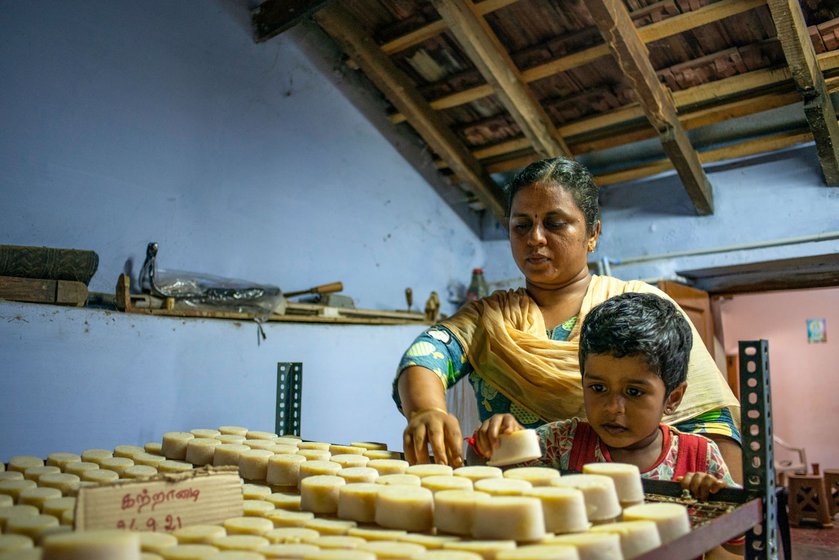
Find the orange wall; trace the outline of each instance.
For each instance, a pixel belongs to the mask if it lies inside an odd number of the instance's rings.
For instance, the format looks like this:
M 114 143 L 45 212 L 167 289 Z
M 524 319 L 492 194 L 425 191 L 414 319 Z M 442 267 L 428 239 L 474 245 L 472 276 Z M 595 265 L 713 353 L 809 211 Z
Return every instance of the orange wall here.
M 806 448 L 808 463 L 819 462 L 822 468 L 839 468 L 839 288 L 818 289 L 784 291 L 737 295 L 730 297 L 712 299 L 712 309 L 717 321 L 718 333 L 727 355 L 738 353 L 738 340 L 768 339 L 774 434 L 794 446 Z M 827 343 L 807 343 L 806 319 L 827 319 Z

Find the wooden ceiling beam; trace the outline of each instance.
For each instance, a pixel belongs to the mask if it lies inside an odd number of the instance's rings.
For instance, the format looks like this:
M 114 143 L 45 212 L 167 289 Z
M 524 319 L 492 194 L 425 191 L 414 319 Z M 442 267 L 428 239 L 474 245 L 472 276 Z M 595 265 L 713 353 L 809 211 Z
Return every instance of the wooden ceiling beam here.
M 617 63 L 635 92 L 647 118 L 658 132 L 665 153 L 673 164 L 699 215 L 713 214 L 713 195 L 711 186 L 703 170 L 697 153 L 691 145 L 686 132 L 678 118 L 675 103 L 669 90 L 660 81 L 650 61 L 646 46 L 641 40 L 624 5 L 621 0 L 590 0 L 587 4 L 588 9 Z
M 500 221 L 504 222 L 504 206 L 499 188 L 479 162 L 433 110 L 409 80 L 380 49 L 373 39 L 363 31 L 363 27 L 352 14 L 337 2 L 316 13 L 315 19 L 342 47 L 358 64 L 368 77 L 388 99 L 392 104 L 409 117 L 412 126 L 423 139 L 449 166 L 460 179 L 468 184 L 482 204 Z
M 649 43 L 693 29 L 714 21 L 749 11 L 765 4 L 767 0 L 720 0 L 720 1 L 686 13 L 639 28 L 638 33 L 644 43 Z M 601 44 L 528 69 L 521 72 L 524 81 L 530 83 L 590 63 L 599 58 L 608 55 L 610 51 L 606 44 Z M 442 110 L 462 105 L 487 97 L 494 92 L 486 84 L 463 90 L 431 101 L 431 106 L 436 110 Z M 393 123 L 404 122 L 405 116 L 397 112 L 389 117 Z M 477 8 L 486 3 L 475 4 Z
M 267 0 L 251 11 L 251 20 L 255 41 L 259 43 L 266 41 L 297 24 L 300 20 L 311 15 L 332 0 Z
M 432 3 L 454 33 L 457 41 L 487 82 L 493 87 L 496 95 L 531 143 L 534 150 L 543 157 L 570 156 L 570 150 L 557 131 L 550 118 L 524 82 L 518 69 L 484 18 L 476 12 L 475 5 L 469 0 L 432 0 Z
M 814 138 L 821 167 L 826 183 L 830 186 L 839 186 L 839 128 L 835 110 L 829 95 L 819 63 L 806 26 L 800 5 L 797 0 L 769 0 L 768 5 L 793 79 L 804 102 L 804 112 Z

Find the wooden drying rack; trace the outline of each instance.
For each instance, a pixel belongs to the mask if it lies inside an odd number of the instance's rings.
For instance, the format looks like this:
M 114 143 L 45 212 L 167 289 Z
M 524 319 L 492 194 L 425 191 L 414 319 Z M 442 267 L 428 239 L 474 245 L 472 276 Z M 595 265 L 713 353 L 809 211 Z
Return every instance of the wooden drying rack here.
M 394 311 L 332 307 L 318 304 L 294 302 L 288 301 L 284 314 L 272 314 L 267 321 L 278 322 L 348 324 L 385 325 L 410 324 L 430 324 L 423 314 L 416 312 Z M 131 294 L 130 289 L 130 278 L 124 274 L 120 274 L 116 287 L 115 300 L 117 309 L 129 313 L 160 316 L 242 320 L 246 321 L 256 319 L 253 313 L 207 310 L 179 307 L 174 298 L 156 298 L 148 294 Z M 153 305 L 163 304 L 159 309 Z

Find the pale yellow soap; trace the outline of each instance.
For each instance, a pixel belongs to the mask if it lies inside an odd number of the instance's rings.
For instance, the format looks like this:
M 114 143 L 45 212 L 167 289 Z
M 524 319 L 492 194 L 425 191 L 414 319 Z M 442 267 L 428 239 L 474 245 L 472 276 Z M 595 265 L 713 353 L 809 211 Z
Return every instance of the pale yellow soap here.
M 173 535 L 168 533 L 145 531 L 139 533 L 141 551 L 158 554 L 164 549 L 178 544 L 177 538 Z
M 562 477 L 552 483 L 556 486 L 577 488 L 583 492 L 588 520 L 596 524 L 614 521 L 621 513 L 621 508 L 613 480 L 607 476 L 591 474 L 574 474 Z
M 257 552 L 261 553 L 265 558 L 275 559 L 294 559 L 296 560 L 305 558 L 306 554 L 316 553 L 320 550 L 317 546 L 301 543 L 286 543 L 284 544 L 271 544 L 258 548 Z
M 375 509 L 376 499 L 378 492 L 382 487 L 378 485 L 370 483 L 349 483 L 340 487 L 339 492 L 337 515 L 343 519 L 351 520 L 363 523 L 372 523 L 375 519 Z
M 269 484 L 287 486 L 296 486 L 299 481 L 299 469 L 301 464 L 307 460 L 303 457 L 295 454 L 278 454 L 272 456 L 268 462 L 266 479 Z
M 222 444 L 241 444 L 247 439 L 243 436 L 223 434 L 214 438 Z
M 366 450 L 365 448 L 348 445 L 330 444 L 329 450 L 333 455 L 348 454 L 363 456 L 363 454 Z
M 174 530 L 173 534 L 181 545 L 194 544 L 210 544 L 216 537 L 226 536 L 226 529 L 220 525 L 198 524 L 189 526 Z
M 301 441 L 297 444 L 299 449 L 313 449 L 320 450 L 329 451 L 331 444 L 327 442 L 309 441 Z
M 442 550 L 444 544 L 448 542 L 455 542 L 461 539 L 460 537 L 449 535 L 438 535 L 414 533 L 405 533 L 404 535 L 398 536 L 395 539 L 401 542 L 407 542 L 420 545 L 429 550 Z
M 519 541 L 537 541 L 543 539 L 546 533 L 541 503 L 537 498 L 521 496 L 492 496 L 490 499 L 476 503 L 472 531 L 473 538 L 480 539 L 512 540 Z
M 133 445 L 117 445 L 113 451 L 113 457 L 118 458 L 124 458 L 133 459 L 133 456 L 142 453 L 148 452 L 145 448 Z
M 197 437 L 188 441 L 185 458 L 185 462 L 190 463 L 196 466 L 212 465 L 216 446 L 221 445 L 219 440 L 209 437 Z
M 179 545 L 165 549 L 159 554 L 166 560 L 205 560 L 220 550 L 214 546 L 203 544 L 179 544 Z
M 218 430 L 204 428 L 206 429 L 195 429 L 189 430 L 197 439 L 210 438 L 214 438 L 223 434 Z
M 473 540 L 469 541 L 463 540 L 444 544 L 444 550 L 457 550 L 477 553 L 485 560 L 494 560 L 499 552 L 516 548 L 516 542 L 511 540 Z
M 268 540 L 272 544 L 298 544 L 303 542 L 308 539 L 316 538 L 321 535 L 315 530 L 303 527 L 285 527 L 281 528 L 274 528 L 261 535 Z
M 578 550 L 573 546 L 567 545 L 528 545 L 511 550 L 500 551 L 496 556 L 496 560 L 579 560 Z
M 275 527 L 304 527 L 306 522 L 314 518 L 314 513 L 305 511 L 291 511 L 279 509 L 275 509 L 275 510 L 266 514 L 264 518 L 271 520 Z
M 263 517 L 268 513 L 273 511 L 275 507 L 273 503 L 263 500 L 244 500 L 243 505 L 243 515 L 251 517 Z
M 415 475 L 409 474 L 391 474 L 389 475 L 380 475 L 375 481 L 375 483 L 388 486 L 396 485 L 401 486 L 412 486 L 421 487 L 421 478 Z
M 367 542 L 363 539 L 356 537 L 341 535 L 319 535 L 319 536 L 306 540 L 307 543 L 318 547 L 322 549 L 355 549 Z
M 0 474 L 0 481 L 11 480 L 21 480 L 25 479 L 24 473 L 15 471 L 2 471 Z
M 220 550 L 230 550 L 253 551 L 264 545 L 270 544 L 268 540 L 260 536 L 254 535 L 243 535 L 231 535 L 218 537 L 213 540 L 212 545 L 216 547 Z
M 418 464 L 407 467 L 406 474 L 411 474 L 423 478 L 433 476 L 453 476 L 453 469 L 451 466 L 439 464 Z
M 272 493 L 270 487 L 260 484 L 246 483 L 242 485 L 242 490 L 243 498 L 247 500 L 253 500 L 257 499 L 262 500 L 267 498 Z
M 375 520 L 378 525 L 387 528 L 419 532 L 430 531 L 434 525 L 434 495 L 430 490 L 417 486 L 393 485 L 384 488 L 377 493 Z
M 218 430 L 220 434 L 225 435 L 246 436 L 248 432 L 247 428 L 239 426 L 219 426 Z
M 498 439 L 498 446 L 493 449 L 488 465 L 493 466 L 504 466 L 521 463 L 540 458 L 542 454 L 538 437 L 535 430 L 531 429 L 525 429 L 506 434 L 501 434 Z
M 487 493 L 493 496 L 517 496 L 521 495 L 526 491 L 532 488 L 532 484 L 525 480 L 501 478 L 487 478 L 476 481 L 473 489 Z
M 32 456 L 23 455 L 19 456 L 14 456 L 9 459 L 8 464 L 8 471 L 24 473 L 29 468 L 39 466 L 44 466 L 45 464 L 44 460 L 38 457 Z
M 341 469 L 341 466 L 336 463 L 333 463 L 329 461 L 313 460 L 309 460 L 299 464 L 298 480 L 302 490 L 302 484 L 305 478 L 313 476 L 318 476 L 327 475 L 336 476 Z
M 592 528 L 591 532 L 605 532 L 618 534 L 620 540 L 621 550 L 625 560 L 631 560 L 661 545 L 661 541 L 656 524 L 652 521 L 626 521 L 600 525 Z
M 68 510 L 72 511 L 75 507 L 76 503 L 76 497 L 61 497 L 47 500 L 42 504 L 41 509 L 42 513 L 54 516 L 60 519 L 63 513 Z
M 272 449 L 276 445 L 273 440 L 267 440 L 251 439 L 253 440 L 246 439 L 241 443 L 252 449 Z
M 0 508 L 6 507 L 15 505 L 14 504 L 14 499 L 9 495 L 4 494 L 0 494 Z
M 228 550 L 220 551 L 208 557 L 208 560 L 265 560 L 265 556 L 257 551 L 259 549 L 252 551 Z M 266 547 L 271 545 L 262 545 Z
M 216 466 L 238 466 L 241 453 L 250 450 L 250 448 L 244 445 L 238 444 L 220 444 L 214 448 L 213 465 Z
M 421 478 L 421 485 L 426 488 L 434 492 L 446 490 L 462 490 L 466 491 L 473 490 L 473 484 L 470 479 L 463 477 L 457 477 L 451 475 L 447 476 L 429 476 Z
M 301 510 L 308 511 L 320 514 L 333 514 L 337 513 L 340 488 L 347 483 L 343 478 L 332 475 L 312 475 L 301 479 L 300 483 L 301 505 Z
M 82 460 L 80 455 L 74 453 L 60 452 L 56 452 L 48 455 L 46 463 L 48 465 L 56 466 L 62 469 L 65 464 L 71 462 L 78 462 Z
M 141 453 L 135 455 L 133 459 L 136 465 L 146 466 L 157 467 L 160 463 L 166 460 L 168 456 L 161 455 L 157 455 L 149 453 Z M 183 460 L 183 456 L 179 459 L 169 458 L 168 459 L 173 460 Z
M 300 495 L 283 492 L 275 492 L 265 497 L 264 500 L 273 504 L 275 508 L 293 511 L 300 511 L 301 498 Z
M 588 474 L 594 474 L 607 476 L 613 479 L 620 504 L 624 507 L 640 504 L 644 502 L 644 492 L 640 472 L 637 466 L 623 463 L 591 463 L 583 466 L 583 473 Z
M 83 473 L 92 470 L 97 470 L 100 468 L 98 463 L 86 461 L 77 462 L 67 463 L 64 468 L 64 473 L 75 475 L 81 478 Z
M 17 503 L 18 503 L 20 495 L 26 489 L 36 488 L 37 486 L 35 481 L 23 479 L 17 480 L 11 479 L 13 480 L 0 480 L 0 494 L 8 495 Z M 52 475 L 43 475 L 46 477 L 59 475 L 54 474 Z
M 271 451 L 276 454 L 296 454 L 298 450 L 296 446 L 271 443 L 271 445 L 265 448 Z
M 479 554 L 475 552 L 452 550 L 437 549 L 433 550 L 429 550 L 423 554 L 416 557 L 419 560 L 485 560 L 485 557 Z M 495 555 L 486 557 L 486 560 L 494 560 Z
M 576 548 L 581 560 L 595 559 L 600 560 L 623 560 L 620 544 L 620 538 L 616 533 L 593 532 L 575 533 L 556 536 L 545 539 L 543 544 L 550 545 L 557 545 L 572 546 Z
M 40 513 L 37 507 L 29 505 L 16 505 L 10 506 L 0 507 L 0 531 L 5 531 L 6 524 L 11 519 L 22 516 L 28 516 L 26 517 L 36 516 Z
M 143 448 L 146 453 L 158 455 L 162 455 L 162 442 L 149 442 L 144 444 Z
M 379 477 L 378 472 L 374 469 L 367 467 L 351 467 L 347 468 L 344 468 L 336 473 L 343 478 L 349 483 L 374 483 Z
M 490 500 L 491 496 L 482 492 L 455 490 L 442 490 L 434 493 L 434 522 L 438 532 L 467 536 L 471 535 L 476 505 L 477 503 Z
M 425 548 L 420 545 L 411 543 L 394 541 L 377 541 L 363 544 L 358 547 L 359 550 L 375 553 L 377 559 L 400 560 L 410 560 L 420 555 L 425 552 Z
M 274 440 L 276 444 L 283 445 L 287 445 L 297 447 L 301 441 L 299 438 L 290 436 L 279 436 Z
M 130 458 L 122 456 L 115 457 L 103 459 L 100 463 L 100 468 L 110 470 L 116 472 L 120 477 L 124 477 L 125 470 L 135 464 L 133 460 Z M 145 453 L 142 450 L 138 453 Z
M 222 523 L 228 535 L 261 535 L 274 528 L 273 524 L 270 520 L 260 517 L 245 516 L 241 517 L 235 517 L 229 518 Z
M 72 532 L 48 536 L 42 545 L 43 553 L 43 560 L 140 560 L 140 544 L 139 535 L 134 532 L 115 530 L 92 530 L 81 532 Z
M 267 475 L 268 461 L 274 454 L 268 450 L 250 449 L 250 450 L 241 452 L 239 456 L 239 472 L 241 477 L 246 480 L 265 480 Z
M 33 539 L 25 535 L 3 534 L 0 537 L 0 554 L 7 553 L 14 551 L 20 551 L 26 549 L 30 549 L 34 547 Z
M 340 464 L 343 468 L 364 467 L 368 463 L 370 459 L 360 454 L 334 454 L 328 459 L 331 461 Z
M 542 503 L 546 531 L 559 534 L 586 531 L 590 525 L 588 521 L 583 493 L 576 488 L 555 486 L 551 487 L 542 486 L 526 491 L 523 495 L 538 498 Z
M 303 556 L 303 560 L 376 560 L 375 554 L 366 551 L 343 549 L 324 549 L 317 552 L 308 553 Z
M 648 520 L 656 523 L 662 544 L 666 544 L 690 532 L 690 524 L 687 507 L 681 504 L 669 503 L 651 503 L 637 505 L 626 508 L 623 512 L 623 521 L 633 521 Z
M 117 472 L 106 469 L 97 469 L 83 472 L 81 475 L 82 481 L 91 482 L 98 484 L 113 482 L 120 478 Z
M 311 461 L 327 461 L 331 459 L 331 454 L 328 450 L 316 449 L 298 449 L 295 453 Z
M 354 447 L 358 447 L 362 448 L 366 450 L 387 450 L 387 444 L 379 442 L 351 442 L 350 445 Z
M 166 459 L 157 464 L 158 473 L 180 473 L 192 471 L 193 467 L 190 463 L 186 462 Z
M 357 527 L 349 530 L 347 534 L 350 536 L 361 538 L 367 541 L 383 541 L 398 540 L 402 537 L 409 534 L 407 531 L 395 529 L 377 529 L 361 527 Z
M 114 456 L 113 451 L 106 449 L 89 449 L 81 452 L 81 458 L 83 462 L 90 462 L 95 463 L 98 465 L 102 459 L 109 458 Z
M 258 431 L 248 431 L 246 435 L 248 439 L 267 440 L 275 441 L 278 436 L 272 432 Z
M 44 466 L 37 466 L 28 468 L 24 473 L 24 479 L 35 481 L 37 483 L 41 476 L 45 474 L 55 474 L 61 472 L 60 468 L 56 466 L 46 465 Z
M 372 460 L 402 460 L 402 454 L 396 451 L 380 450 L 368 450 L 364 452 L 364 456 L 365 456 Z
M 523 480 L 530 482 L 535 487 L 552 485 L 552 482 L 560 477 L 560 472 L 554 469 L 545 467 L 518 467 L 505 470 L 503 473 L 504 478 Z
M 503 478 L 503 472 L 500 468 L 492 466 L 465 466 L 456 469 L 452 472 L 455 476 L 459 476 L 470 479 L 473 483 L 486 478 Z
M 320 518 L 317 517 L 305 522 L 304 527 L 309 529 L 316 530 L 321 535 L 346 535 L 350 529 L 356 528 L 357 524 L 355 521 L 334 519 Z
M 19 496 L 18 503 L 22 505 L 31 505 L 36 507 L 43 512 L 44 503 L 49 500 L 62 498 L 61 491 L 55 488 L 43 487 L 36 487 L 23 490 Z
M 79 476 L 67 473 L 58 473 L 54 474 L 47 474 L 40 477 L 39 482 L 39 486 L 55 488 L 61 491 L 63 496 L 70 496 L 75 495 L 80 485 L 81 480 Z
M 184 460 L 186 455 L 187 447 L 189 440 L 194 439 L 194 435 L 188 432 L 168 432 L 163 434 L 161 450 L 162 455 L 169 459 L 180 460 Z
M 4 532 L 11 534 L 16 534 L 28 536 L 36 542 L 40 542 L 41 535 L 47 530 L 60 525 L 60 520 L 54 516 L 41 514 L 33 516 L 18 516 L 10 518 L 5 522 Z
M 395 474 L 404 474 L 407 470 L 409 466 L 409 462 L 399 459 L 390 459 L 386 458 L 382 459 L 374 459 L 372 457 L 366 466 L 377 470 L 380 476 Z
M 127 479 L 142 479 L 152 477 L 158 474 L 158 470 L 154 467 L 146 465 L 134 465 L 125 469 L 122 476 Z

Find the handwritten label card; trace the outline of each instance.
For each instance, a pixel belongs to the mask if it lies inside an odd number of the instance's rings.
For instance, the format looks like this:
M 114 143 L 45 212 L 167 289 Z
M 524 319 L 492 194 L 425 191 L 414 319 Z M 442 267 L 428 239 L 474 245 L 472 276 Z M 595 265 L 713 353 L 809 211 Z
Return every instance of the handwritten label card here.
M 142 531 L 170 532 L 185 526 L 199 524 L 219 524 L 231 517 L 241 516 L 243 512 L 242 483 L 236 468 L 204 468 L 187 473 L 174 475 L 161 475 L 148 479 L 124 481 L 81 488 L 78 493 L 75 515 L 75 528 L 79 530 L 102 529 L 124 529 Z

